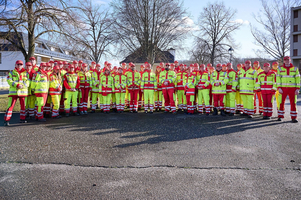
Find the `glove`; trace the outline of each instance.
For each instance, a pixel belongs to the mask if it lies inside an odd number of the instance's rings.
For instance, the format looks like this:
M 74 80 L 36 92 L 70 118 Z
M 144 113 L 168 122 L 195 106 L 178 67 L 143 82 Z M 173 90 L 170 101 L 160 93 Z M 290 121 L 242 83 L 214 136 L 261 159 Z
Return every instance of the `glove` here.
M 215 83 L 214 86 L 220 86 L 220 83 Z
M 164 85 L 167 86 L 168 84 L 168 82 L 164 82 Z
M 280 87 L 279 89 L 279 93 L 282 94 L 283 94 L 283 91 Z
M 299 93 L 299 89 L 296 89 L 295 94 L 296 95 L 300 94 Z

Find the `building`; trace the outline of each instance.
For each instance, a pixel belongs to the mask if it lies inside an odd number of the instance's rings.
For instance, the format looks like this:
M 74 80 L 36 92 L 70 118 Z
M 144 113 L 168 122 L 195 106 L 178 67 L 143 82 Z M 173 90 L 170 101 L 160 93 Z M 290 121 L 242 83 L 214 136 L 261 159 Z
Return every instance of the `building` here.
M 152 66 L 152 70 L 155 71 L 157 65 L 158 66 L 160 62 L 169 63 L 174 63 L 175 59 L 175 49 L 171 48 L 166 51 L 162 51 L 159 49 L 155 50 L 157 51 L 156 57 L 155 55 L 154 63 Z M 136 66 L 137 70 L 140 70 L 140 65 L 143 65 L 147 60 L 147 58 L 143 55 L 143 51 L 141 47 L 134 52 L 125 58 L 125 60 L 121 61 L 121 63 L 125 62 L 126 63 L 133 62 Z
M 299 67 L 300 70 L 301 68 L 301 6 L 299 7 L 292 7 L 291 10 L 291 28 L 290 47 L 290 54 L 292 62 L 294 66 Z
M 66 61 L 71 62 L 74 60 L 82 60 L 87 63 L 91 62 L 87 56 L 83 57 L 83 55 L 76 52 L 67 47 L 62 46 L 50 41 L 43 39 L 37 39 L 35 45 L 35 51 L 34 55 L 37 61 L 37 64 L 40 64 L 42 62 L 47 62 L 50 60 Z M 9 71 L 14 69 L 15 63 L 16 60 L 20 60 L 25 61 L 25 59 L 21 51 L 14 45 L 10 42 L 4 39 L 1 39 L 1 35 L 3 37 L 4 34 L 9 34 L 6 32 L 0 32 L 0 76 L 4 76 Z M 22 40 L 21 42 L 25 45 L 25 49 L 28 49 L 28 36 L 24 33 L 20 33 L 22 36 Z M 16 38 L 16 33 L 8 33 L 13 35 L 10 37 Z M 15 42 L 20 45 L 20 41 L 16 39 Z

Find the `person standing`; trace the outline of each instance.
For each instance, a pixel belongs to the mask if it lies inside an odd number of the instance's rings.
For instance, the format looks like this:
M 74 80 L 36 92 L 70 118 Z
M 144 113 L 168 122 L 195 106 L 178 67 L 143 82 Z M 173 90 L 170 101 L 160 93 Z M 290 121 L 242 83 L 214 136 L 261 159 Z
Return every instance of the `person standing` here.
M 234 116 L 235 110 L 235 103 L 236 89 L 238 82 L 237 74 L 235 70 L 233 69 L 232 64 L 233 63 L 228 63 L 227 66 L 227 72 L 229 80 L 229 81 L 227 84 L 226 93 L 227 91 L 226 98 L 226 112 L 230 113 L 229 114 L 229 116 Z
M 255 86 L 257 79 L 257 72 L 256 70 L 251 68 L 251 61 L 247 60 L 245 63 L 245 68 L 242 68 L 239 77 L 239 89 L 241 97 L 243 104 L 244 110 L 241 116 L 248 116 L 249 118 L 253 118 L 254 110 L 254 93 L 260 88 Z
M 262 114 L 263 112 L 263 104 L 261 92 L 259 91 L 260 92 L 255 92 L 254 95 L 254 114 L 256 114 L 257 110 L 257 106 L 256 95 L 258 99 L 259 109 L 259 114 Z M 253 70 L 254 68 L 257 72 L 258 75 L 260 73 L 263 72 L 263 69 L 261 69 L 259 61 L 255 61 L 253 64 Z
M 8 98 L 9 98 L 7 109 L 4 118 L 4 126 L 9 126 L 9 122 L 12 116 L 12 112 L 15 104 L 18 99 L 19 99 L 21 107 L 20 112 L 20 123 L 24 123 L 28 122 L 24 119 L 26 118 L 25 112 L 26 104 L 25 99 L 28 95 L 28 88 L 30 83 L 29 79 L 29 75 L 23 67 L 23 61 L 19 60 L 17 60 L 15 64 L 15 69 L 9 73 L 8 78 L 7 76 L 7 81 L 10 87 L 9 90 L 9 94 Z
M 66 117 L 69 117 L 70 113 L 70 103 L 72 100 L 72 107 L 73 115 L 75 115 L 79 116 L 79 114 L 77 111 L 78 108 L 77 107 L 78 90 L 80 86 L 80 81 L 79 77 L 77 73 L 75 73 L 75 66 L 73 65 L 69 65 L 69 71 L 65 74 L 63 83 L 65 88 L 66 88 L 65 96 L 66 98 L 65 103 L 65 107 Z
M 28 91 L 28 95 L 26 99 L 26 113 L 28 113 L 29 119 L 34 119 L 34 111 L 35 107 L 36 97 L 31 91 L 31 83 L 36 72 L 32 67 L 32 63 L 31 62 L 27 62 L 26 65 L 26 70 L 29 76 L 30 86 L 29 84 Z
M 99 83 L 100 78 L 102 75 L 103 74 L 101 69 L 101 65 L 97 63 L 96 68 L 92 74 L 92 80 L 91 78 L 92 88 L 91 92 L 92 94 L 92 100 L 91 109 L 91 113 L 95 113 L 96 107 L 97 109 L 98 101 L 99 99 L 100 101 L 99 87 L 100 81 Z M 103 104 L 101 107 L 103 108 Z
M 115 91 L 114 82 L 114 78 L 110 75 L 110 71 L 108 67 L 105 67 L 104 70 L 104 74 L 100 79 L 100 83 L 99 87 L 100 89 L 100 93 L 101 93 L 103 97 L 104 109 L 104 113 L 107 113 L 107 115 L 110 111 L 110 105 L 112 97 L 112 93 L 116 92 Z
M 285 113 L 284 108 L 285 100 L 288 95 L 289 97 L 291 107 L 291 111 L 290 113 L 293 124 L 298 122 L 297 117 L 297 104 L 296 106 L 297 98 L 298 93 L 299 95 L 300 85 L 300 76 L 299 69 L 293 65 L 290 61 L 290 57 L 285 55 L 284 59 L 284 63 L 279 69 L 278 67 L 277 78 L 277 85 L 279 92 L 280 107 L 278 111 L 278 121 L 282 121 L 283 118 Z
M 195 80 L 196 76 L 193 73 L 193 67 L 189 67 L 188 72 L 184 78 L 183 80 L 183 84 L 185 89 L 186 100 L 187 104 L 187 113 L 188 115 L 192 115 L 194 113 L 194 109 L 195 93 Z
M 52 118 L 58 119 L 61 118 L 61 115 L 59 115 L 59 109 L 61 96 L 62 88 L 62 82 L 60 74 L 60 70 L 59 66 L 54 66 L 53 71 L 49 76 L 49 94 L 51 97 L 51 98 L 53 105 L 52 114 Z
M 187 106 L 186 97 L 184 94 L 185 93 L 185 89 L 183 84 L 183 80 L 187 73 L 183 68 L 183 64 L 180 64 L 178 74 L 177 72 L 176 79 L 176 87 L 178 102 L 178 110 L 182 110 L 183 111 L 185 110 Z
M 225 111 L 224 113 L 225 106 L 226 86 L 229 80 L 228 77 L 227 72 L 222 71 L 222 66 L 221 64 L 217 64 L 216 69 L 217 70 L 213 72 L 210 78 L 211 83 L 212 87 L 212 91 L 214 106 L 214 111 L 213 115 L 217 115 L 219 110 L 221 111 L 221 115 L 224 116 L 225 116 Z
M 269 63 L 265 63 L 263 69 L 265 70 L 264 71 L 258 74 L 258 79 L 257 84 L 259 85 L 262 97 L 263 101 L 263 109 L 264 107 L 263 114 L 263 119 L 271 119 L 271 118 L 273 111 L 273 98 L 275 93 L 277 89 L 276 77 L 276 73 L 270 70 L 270 65 Z
M 79 109 L 80 107 L 80 114 L 83 115 L 83 114 L 87 115 L 87 107 L 88 103 L 89 93 L 92 88 L 91 83 L 91 74 L 88 70 L 88 67 L 86 63 L 83 63 L 82 66 L 82 72 L 81 70 L 78 74 L 80 81 L 80 87 L 81 95 L 80 104 Z
M 125 98 L 127 82 L 127 78 L 123 73 L 123 69 L 124 68 L 120 67 L 118 69 L 118 74 L 116 74 L 114 78 L 115 86 L 115 92 L 116 102 L 117 112 L 120 113 L 124 112 L 125 104 Z
M 162 89 L 165 102 L 165 113 L 167 113 L 171 110 L 173 114 L 176 114 L 176 108 L 174 98 L 175 87 L 175 83 L 176 75 L 174 71 L 170 71 L 170 65 L 171 64 L 167 63 L 165 65 L 165 70 L 160 73 L 160 82 L 162 85 Z
M 206 115 L 208 116 L 210 113 L 210 104 L 209 102 L 210 98 L 209 94 L 210 86 L 210 77 L 208 72 L 206 71 L 205 70 L 205 65 L 201 63 L 199 72 L 196 78 L 196 84 L 198 91 L 198 110 L 199 114 L 202 114 L 203 110 L 203 101 L 205 105 Z
M 159 80 L 160 79 L 160 75 L 161 71 L 162 71 L 160 66 L 157 66 L 156 69 L 156 73 L 155 71 L 156 76 L 157 86 L 157 91 L 155 91 L 155 96 L 154 101 L 155 99 L 155 109 L 157 112 L 161 111 L 162 107 L 163 94 L 162 93 L 162 85 Z
M 141 82 L 141 90 L 143 94 L 144 98 L 144 109 L 146 114 L 148 111 L 148 107 L 150 110 L 150 114 L 154 113 L 153 112 L 154 106 L 154 92 L 157 91 L 157 84 L 156 75 L 151 71 L 151 67 L 150 64 L 147 63 L 145 67 L 147 67 L 142 75 Z
M 130 97 L 130 112 L 133 113 L 133 112 L 136 113 L 138 112 L 138 96 L 140 85 L 141 80 L 140 73 L 135 70 L 135 64 L 131 64 L 130 67 L 130 68 L 126 74 L 125 74 L 127 78 L 128 84 L 127 84 Z

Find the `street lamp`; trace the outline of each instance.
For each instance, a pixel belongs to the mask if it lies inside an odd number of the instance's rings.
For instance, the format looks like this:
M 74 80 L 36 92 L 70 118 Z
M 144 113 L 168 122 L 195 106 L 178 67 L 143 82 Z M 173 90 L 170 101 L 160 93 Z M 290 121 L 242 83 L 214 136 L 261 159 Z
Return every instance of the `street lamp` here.
M 232 55 L 234 51 L 234 48 L 233 50 L 231 46 L 228 50 L 228 51 L 230 55 L 230 64 L 232 60 Z

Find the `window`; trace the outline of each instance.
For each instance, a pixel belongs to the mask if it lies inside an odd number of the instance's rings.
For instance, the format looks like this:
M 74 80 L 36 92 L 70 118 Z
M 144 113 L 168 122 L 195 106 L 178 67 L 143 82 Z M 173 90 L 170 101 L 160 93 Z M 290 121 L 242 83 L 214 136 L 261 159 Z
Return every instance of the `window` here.
M 298 10 L 295 10 L 294 13 L 294 18 L 298 18 Z
M 294 25 L 293 30 L 293 32 L 298 32 L 298 25 Z
M 2 54 L 0 52 L 0 64 L 2 64 Z
M 293 52 L 293 56 L 298 56 L 298 49 L 294 49 Z
M 293 38 L 293 42 L 298 42 L 298 35 L 294 35 Z

